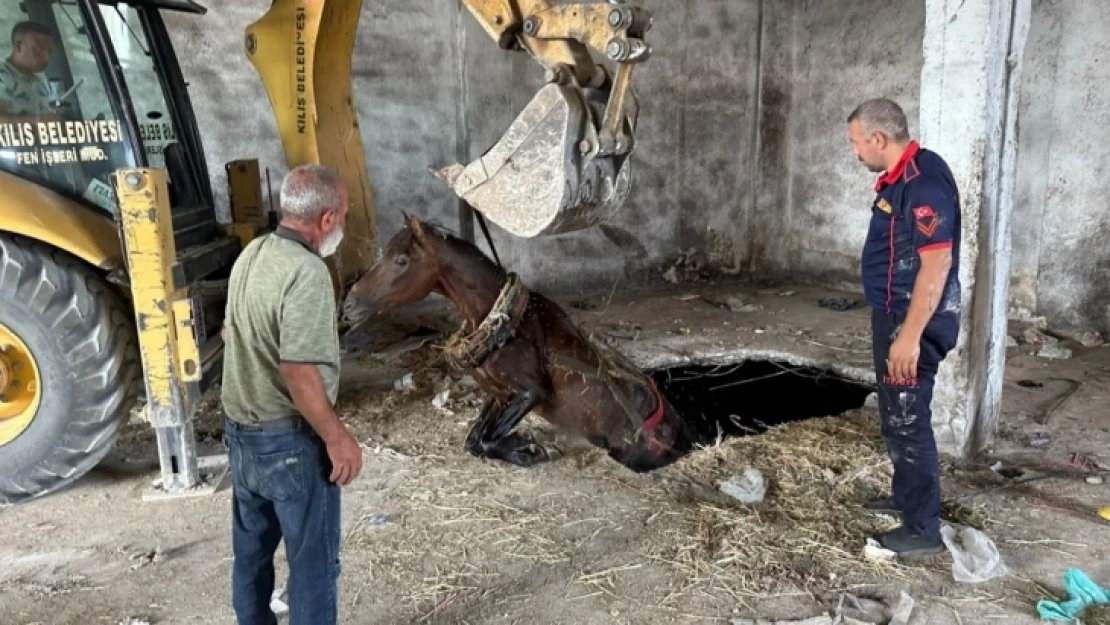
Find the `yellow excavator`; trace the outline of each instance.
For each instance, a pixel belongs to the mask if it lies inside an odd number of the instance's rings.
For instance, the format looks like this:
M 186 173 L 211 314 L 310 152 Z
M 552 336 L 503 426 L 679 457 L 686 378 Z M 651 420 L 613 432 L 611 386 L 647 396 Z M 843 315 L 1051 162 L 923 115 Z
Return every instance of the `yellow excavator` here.
M 197 121 L 163 15 L 168 10 L 204 15 L 205 9 L 191 0 L 5 0 L 0 7 L 0 51 L 11 40 L 0 66 L 0 504 L 23 503 L 69 485 L 95 466 L 112 448 L 120 425 L 138 401 L 157 438 L 161 476 L 146 498 L 169 498 L 210 493 L 227 467 L 219 456 L 198 458 L 192 422 L 199 398 L 220 376 L 223 347 L 219 337 L 229 270 L 243 245 L 273 228 L 276 218 L 265 206 L 257 159 L 226 162 L 231 223 L 219 222 Z M 627 198 L 638 105 L 630 84 L 633 67 L 651 56 L 643 36 L 652 24 L 648 11 L 619 1 L 566 3 L 558 0 L 461 0 L 501 49 L 527 52 L 544 68 L 547 83 L 488 151 L 473 162 L 436 167 L 433 172 L 480 215 L 517 236 L 533 238 L 602 224 Z M 351 83 L 351 60 L 362 0 L 275 0 L 266 14 L 247 28 L 243 50 L 267 89 L 289 168 L 309 161 L 337 167 L 350 191 L 351 205 L 344 244 L 331 262 L 338 295 L 377 259 L 378 234 Z M 615 72 L 594 60 L 594 55 L 615 64 Z

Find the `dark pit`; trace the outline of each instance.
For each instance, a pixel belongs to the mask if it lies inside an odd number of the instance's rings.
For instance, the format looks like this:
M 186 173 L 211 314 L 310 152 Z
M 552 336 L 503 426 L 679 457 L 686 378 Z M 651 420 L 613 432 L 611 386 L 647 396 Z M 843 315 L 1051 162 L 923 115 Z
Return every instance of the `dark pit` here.
M 873 387 L 844 377 L 832 371 L 813 367 L 798 367 L 785 362 L 767 361 L 745 361 L 737 364 L 714 366 L 684 366 L 650 371 L 661 392 L 696 431 L 700 442 L 709 442 L 716 438 L 759 434 L 774 426 L 813 418 L 837 415 L 863 406 Z

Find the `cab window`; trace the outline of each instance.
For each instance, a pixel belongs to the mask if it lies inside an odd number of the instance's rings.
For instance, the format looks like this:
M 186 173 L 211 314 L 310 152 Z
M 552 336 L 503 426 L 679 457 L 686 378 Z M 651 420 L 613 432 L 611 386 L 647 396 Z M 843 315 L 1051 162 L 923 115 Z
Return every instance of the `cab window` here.
M 49 2 L 4 2 L 0 9 L 0 169 L 32 181 L 69 196 L 79 198 L 107 212 L 115 212 L 115 199 L 110 184 L 110 175 L 116 168 L 134 166 L 137 161 L 125 136 L 120 113 L 110 98 L 91 46 L 81 12 L 74 4 Z
M 151 52 L 149 40 L 137 10 L 127 5 L 101 6 L 103 18 L 128 88 L 137 122 L 144 153 L 150 167 L 166 168 L 164 149 L 177 141 L 177 133 L 159 76 Z M 171 179 L 174 173 L 168 170 L 167 174 Z

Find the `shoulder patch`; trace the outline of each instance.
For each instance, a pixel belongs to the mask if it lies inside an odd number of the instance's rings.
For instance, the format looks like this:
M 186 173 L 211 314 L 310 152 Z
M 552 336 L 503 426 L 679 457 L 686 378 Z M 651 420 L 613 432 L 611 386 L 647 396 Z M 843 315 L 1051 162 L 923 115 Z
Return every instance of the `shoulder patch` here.
M 888 214 L 893 214 L 893 208 L 889 202 L 884 198 L 880 197 L 877 202 L 876 205 L 880 210 Z
M 917 206 L 913 211 L 917 229 L 927 238 L 931 238 L 936 231 L 938 226 L 938 220 L 935 211 L 929 206 Z

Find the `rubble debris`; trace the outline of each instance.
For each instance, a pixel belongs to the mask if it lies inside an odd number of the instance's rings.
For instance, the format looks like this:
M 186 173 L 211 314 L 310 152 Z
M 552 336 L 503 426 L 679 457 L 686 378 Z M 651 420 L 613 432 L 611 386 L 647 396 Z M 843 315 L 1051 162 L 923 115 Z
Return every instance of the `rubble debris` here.
M 473 389 L 478 388 L 478 384 L 472 375 L 466 374 L 458 381 L 458 385 L 463 388 L 468 389 Z
M 757 304 L 748 302 L 737 296 L 716 297 L 712 296 L 703 296 L 703 300 L 712 305 L 727 309 L 733 312 L 744 313 L 751 313 L 763 310 L 764 306 Z
M 1088 348 L 1100 347 L 1106 343 L 1105 339 L 1100 332 L 1083 332 L 1077 339 L 1080 344 Z
M 164 558 L 160 548 L 155 548 L 157 549 L 131 555 L 129 559 L 135 562 L 131 567 L 131 570 L 136 570 L 150 564 L 155 564 L 159 562 Z
M 870 599 L 856 597 L 855 595 L 849 593 L 842 595 L 836 613 L 842 620 L 843 625 L 865 624 L 870 625 L 884 625 L 888 619 L 889 608 L 883 602 Z
M 132 617 L 128 617 L 123 620 L 119 621 L 119 625 L 151 625 L 150 621 L 146 619 L 141 619 Z
M 753 468 L 747 468 L 742 476 L 734 476 L 720 485 L 721 492 L 746 504 L 762 503 L 766 490 L 766 482 L 761 472 Z
M 1045 447 L 1051 444 L 1052 440 L 1051 436 L 1048 434 L 1043 432 L 1033 433 L 1030 439 L 1030 446 L 1038 448 Z
M 695 282 L 708 279 L 711 275 L 707 254 L 692 248 L 689 250 L 679 253 L 678 257 L 663 274 L 664 279 L 673 284 L 684 282 Z
M 863 555 L 865 559 L 878 562 L 887 561 L 894 561 L 897 557 L 896 552 L 882 547 L 877 541 L 872 538 L 867 538 L 863 551 Z
M 1007 335 L 1006 342 L 1006 348 L 1014 348 L 1020 345 L 1018 341 L 1013 336 Z
M 1093 485 L 1100 485 L 1104 483 L 1104 478 L 1100 475 L 1092 475 L 1085 478 L 1087 483 Z
M 878 397 L 877 393 L 873 392 L 866 397 L 864 404 L 864 407 L 873 408 L 878 408 Z
M 1036 353 L 1040 358 L 1063 360 L 1072 358 L 1072 351 L 1068 348 L 1062 347 L 1057 344 L 1049 344 L 1044 346 Z
M 1099 464 L 1094 460 L 1088 456 L 1078 452 L 1074 452 L 1069 459 L 1069 464 L 1080 471 L 1087 472 L 1093 472 L 1099 470 Z
M 979 583 L 1010 574 L 993 541 L 983 533 L 971 527 L 962 527 L 958 529 L 946 523 L 941 529 L 942 540 L 947 547 L 953 558 L 952 570 L 954 579 L 960 582 Z
M 388 516 L 380 514 L 372 514 L 366 518 L 368 525 L 376 527 L 387 525 L 389 522 Z
M 904 591 L 902 591 L 900 600 L 898 604 L 894 609 L 889 625 L 908 625 L 910 620 L 915 603 L 914 599 Z
M 1026 329 L 1023 333 L 1023 338 L 1025 343 L 1039 348 L 1037 356 L 1049 359 L 1068 359 L 1072 357 L 1072 353 L 1070 349 L 1060 345 L 1059 339 L 1035 327 L 1031 327 Z
M 789 620 L 791 621 L 756 619 L 736 618 L 730 619 L 730 625 L 837 625 L 827 613 L 823 615 L 802 620 Z
M 408 391 L 414 389 L 414 379 L 412 373 L 407 373 L 394 381 L 394 389 L 397 391 Z
M 834 297 L 823 298 L 818 301 L 818 305 L 823 308 L 840 311 L 848 311 L 859 307 L 861 303 L 857 300 L 852 298 Z
M 1047 342 L 1059 342 L 1054 338 L 1040 331 L 1036 328 L 1031 327 L 1024 330 L 1022 336 L 1025 343 L 1030 345 L 1039 346 L 1044 344 Z
M 440 409 L 444 409 L 448 403 L 450 399 L 450 390 L 443 390 L 435 395 L 432 401 L 433 406 Z
M 776 620 L 741 618 L 730 618 L 730 625 L 907 625 L 915 603 L 911 596 L 902 590 L 900 601 L 893 611 L 883 602 L 869 599 L 862 599 L 850 594 L 842 595 L 835 613 L 831 614 L 827 613 L 799 620 Z
M 673 284 L 677 284 L 680 280 L 678 273 L 677 265 L 670 267 L 663 275 L 664 279 Z

